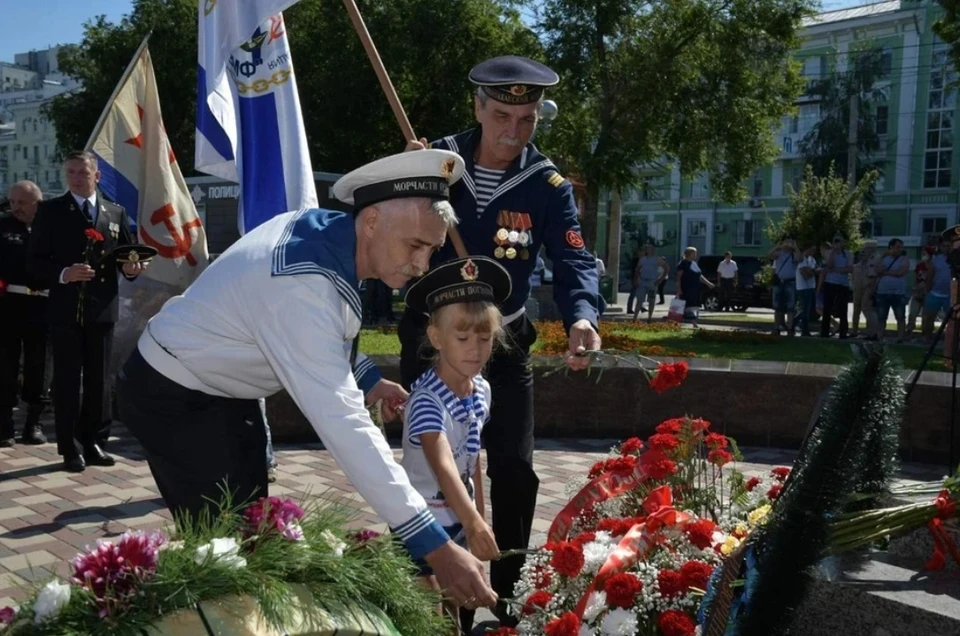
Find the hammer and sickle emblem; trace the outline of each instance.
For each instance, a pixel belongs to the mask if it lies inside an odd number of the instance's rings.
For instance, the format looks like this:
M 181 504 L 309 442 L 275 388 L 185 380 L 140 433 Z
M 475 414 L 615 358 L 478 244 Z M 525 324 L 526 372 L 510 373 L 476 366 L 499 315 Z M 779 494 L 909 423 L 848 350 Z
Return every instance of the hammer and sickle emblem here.
M 185 258 L 192 267 L 197 264 L 196 258 L 191 254 L 193 243 L 193 237 L 190 231 L 193 228 L 199 228 L 203 225 L 198 217 L 191 220 L 177 228 L 172 219 L 177 215 L 171 204 L 167 204 L 152 213 L 150 220 L 151 225 L 164 224 L 175 245 L 166 245 L 156 240 L 147 233 L 146 226 L 141 225 L 140 229 L 144 242 L 157 250 L 160 256 L 169 259 Z

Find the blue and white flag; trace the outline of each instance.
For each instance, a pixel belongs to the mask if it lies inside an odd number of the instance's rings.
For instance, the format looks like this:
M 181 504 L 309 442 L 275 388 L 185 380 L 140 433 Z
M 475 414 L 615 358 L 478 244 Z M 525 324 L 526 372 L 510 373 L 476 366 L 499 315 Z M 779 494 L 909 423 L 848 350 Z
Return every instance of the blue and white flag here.
M 318 202 L 291 56 L 281 12 L 297 0 L 206 0 L 199 3 L 198 83 L 195 164 L 197 170 L 240 184 L 239 227 L 241 233 L 247 232 L 280 213 L 307 207 L 317 207 Z

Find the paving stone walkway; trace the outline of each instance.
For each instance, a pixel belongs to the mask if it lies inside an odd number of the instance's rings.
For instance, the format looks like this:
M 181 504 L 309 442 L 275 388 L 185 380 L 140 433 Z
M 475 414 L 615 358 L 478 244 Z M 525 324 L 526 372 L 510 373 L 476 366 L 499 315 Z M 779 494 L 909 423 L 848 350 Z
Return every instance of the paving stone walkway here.
M 118 461 L 115 467 L 90 467 L 82 474 L 62 472 L 55 444 L 0 448 L 0 607 L 17 604 L 24 596 L 23 584 L 49 578 L 52 572 L 65 576 L 76 553 L 100 538 L 117 537 L 129 529 L 157 529 L 169 524 L 172 518 L 162 502 L 138 443 L 118 425 L 107 449 Z M 277 445 L 276 452 L 279 465 L 277 482 L 271 486 L 270 494 L 298 498 L 305 496 L 322 497 L 349 505 L 357 512 L 351 526 L 384 530 L 384 524 L 360 497 L 326 450 L 319 444 Z M 565 485 L 572 476 L 585 474 L 591 465 L 615 443 L 610 440 L 540 440 L 537 445 L 535 467 L 541 483 L 532 544 L 540 544 L 552 520 L 566 502 Z M 770 465 L 790 465 L 794 453 L 768 449 L 744 449 L 746 473 L 766 471 Z M 904 466 L 904 477 L 919 480 L 936 479 L 944 473 L 941 467 Z M 44 430 L 53 431 L 52 421 L 47 421 Z

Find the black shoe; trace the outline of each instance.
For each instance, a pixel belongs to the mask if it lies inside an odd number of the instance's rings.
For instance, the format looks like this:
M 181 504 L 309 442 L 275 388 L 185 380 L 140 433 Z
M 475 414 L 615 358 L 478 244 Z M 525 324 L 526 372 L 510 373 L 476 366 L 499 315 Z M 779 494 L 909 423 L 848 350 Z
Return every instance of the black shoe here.
M 0 439 L 0 447 L 8 448 L 9 447 L 13 447 L 15 443 L 14 437 L 12 435 L 8 437 L 4 436 Z
M 84 450 L 83 456 L 86 463 L 92 466 L 114 466 L 116 462 L 112 456 L 105 454 L 98 445 L 94 444 Z
M 78 457 L 65 458 L 63 467 L 66 471 L 74 473 L 80 473 L 85 471 L 86 463 L 82 457 L 76 456 Z
M 38 424 L 26 424 L 22 433 L 19 442 L 23 444 L 34 445 L 41 445 L 47 443 L 48 440 L 42 432 L 42 427 Z

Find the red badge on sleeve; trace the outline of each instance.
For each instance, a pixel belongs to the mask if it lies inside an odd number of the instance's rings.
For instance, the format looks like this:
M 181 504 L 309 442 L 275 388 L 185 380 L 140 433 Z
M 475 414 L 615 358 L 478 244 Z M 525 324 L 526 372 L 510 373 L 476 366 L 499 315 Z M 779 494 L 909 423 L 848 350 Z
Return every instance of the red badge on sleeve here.
M 584 242 L 579 232 L 573 230 L 569 230 L 566 234 L 566 240 L 569 245 L 575 249 L 580 249 L 584 247 Z

